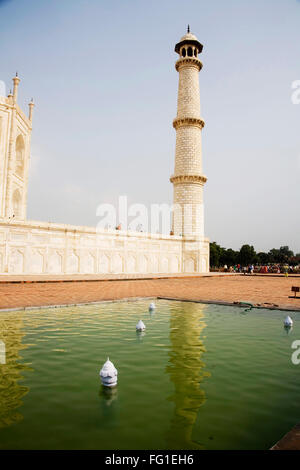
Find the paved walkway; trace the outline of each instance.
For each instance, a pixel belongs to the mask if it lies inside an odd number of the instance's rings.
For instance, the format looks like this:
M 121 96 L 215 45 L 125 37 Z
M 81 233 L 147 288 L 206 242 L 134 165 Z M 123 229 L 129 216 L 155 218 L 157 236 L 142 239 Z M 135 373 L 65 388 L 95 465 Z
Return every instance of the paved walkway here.
M 294 310 L 300 310 L 300 297 L 296 299 L 291 298 L 291 286 L 296 285 L 300 286 L 300 278 L 294 278 L 259 276 L 248 276 L 238 275 L 236 276 L 184 277 L 179 278 L 122 280 L 100 280 L 75 282 L 71 281 L 65 282 L 33 282 L 26 283 L 0 282 L 0 309 L 29 307 L 33 306 L 60 305 L 93 302 L 134 297 L 164 297 L 191 300 L 218 302 L 230 302 L 249 301 L 255 304 L 262 304 L 267 303 L 266 307 L 274 305 L 283 308 L 288 308 Z
M 270 450 L 300 450 L 300 424 L 297 424 L 297 425 L 293 427 L 291 431 L 287 433 L 284 437 L 273 446 Z
M 139 279 L 156 279 L 175 278 L 200 277 L 223 276 L 239 275 L 235 273 L 211 272 L 203 274 L 199 273 L 187 273 L 183 274 L 179 273 L 174 274 L 170 273 L 163 274 L 159 273 L 147 274 L 77 274 L 54 275 L 48 274 L 19 275 L 4 274 L 0 274 L 0 283 L 5 282 L 33 282 L 74 281 L 86 281 L 109 280 Z
M 173 274 L 169 273 L 163 274 L 165 273 L 139 274 L 66 274 L 62 275 L 50 274 L 15 275 L 7 274 L 0 274 L 0 283 L 15 282 L 48 282 L 59 281 L 63 282 L 70 281 L 82 281 L 113 280 L 136 279 L 153 279 L 186 278 L 213 277 L 226 276 L 224 277 L 233 276 L 240 276 L 240 273 L 209 272 L 204 274 L 198 273 L 183 273 L 185 274 L 177 273 Z M 256 273 L 252 276 L 277 277 L 285 277 L 284 274 L 266 274 Z M 290 274 L 289 278 L 299 278 L 300 282 L 300 274 Z

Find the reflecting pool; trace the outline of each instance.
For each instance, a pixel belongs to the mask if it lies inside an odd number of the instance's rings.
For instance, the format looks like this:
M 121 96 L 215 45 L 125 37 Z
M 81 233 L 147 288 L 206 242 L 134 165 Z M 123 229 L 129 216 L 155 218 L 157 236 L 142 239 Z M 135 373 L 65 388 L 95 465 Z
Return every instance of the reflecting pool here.
M 294 329 L 287 331 L 282 325 L 287 312 L 254 309 L 250 311 L 235 307 L 162 300 L 156 301 L 156 311 L 148 312 L 149 300 L 133 302 L 117 302 L 86 306 L 0 313 L 0 449 L 268 449 L 300 420 L 300 367 L 292 363 L 292 342 L 300 337 L 300 313 L 291 314 L 294 321 Z M 99 372 L 108 355 L 118 370 L 118 386 L 107 390 L 101 386 Z M 146 325 L 146 332 L 136 333 L 135 326 L 140 318 Z

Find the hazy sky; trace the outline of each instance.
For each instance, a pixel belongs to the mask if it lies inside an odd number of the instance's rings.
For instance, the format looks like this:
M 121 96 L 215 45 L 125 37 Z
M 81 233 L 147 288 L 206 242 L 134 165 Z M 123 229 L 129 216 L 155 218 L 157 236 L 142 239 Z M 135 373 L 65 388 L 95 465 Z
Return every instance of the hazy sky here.
M 185 32 L 188 23 L 204 47 L 201 57 L 203 68 L 200 74 L 201 112 L 206 124 L 203 133 L 203 165 L 208 181 L 205 187 L 205 232 L 210 239 L 228 247 L 238 248 L 244 243 L 253 244 L 258 251 L 287 244 L 295 251 L 300 252 L 300 105 L 291 104 L 292 82 L 300 79 L 300 2 L 296 0 L 181 0 L 42 0 L 0 0 L 0 39 L 1 55 L 0 78 L 10 87 L 12 77 L 17 69 L 20 77 L 19 105 L 27 111 L 27 102 L 34 96 L 35 103 L 28 201 L 28 215 L 30 219 L 89 225 L 97 224 L 96 208 L 99 203 L 116 203 L 119 195 L 127 195 L 130 203 L 172 203 L 172 186 L 168 179 L 174 167 L 175 133 L 171 123 L 176 114 L 178 75 L 174 67 L 176 56 L 174 46 Z

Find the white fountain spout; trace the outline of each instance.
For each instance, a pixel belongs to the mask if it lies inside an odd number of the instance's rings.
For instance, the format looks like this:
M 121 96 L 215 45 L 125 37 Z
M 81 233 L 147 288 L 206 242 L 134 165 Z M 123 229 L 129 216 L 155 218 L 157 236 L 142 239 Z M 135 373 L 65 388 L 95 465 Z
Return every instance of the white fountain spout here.
M 107 357 L 107 360 L 101 369 L 99 374 L 103 385 L 109 387 L 113 387 L 118 384 L 117 383 L 117 378 L 118 372 L 113 363 Z
M 136 330 L 138 331 L 142 331 L 146 329 L 146 327 L 142 320 L 139 320 L 139 321 L 136 326 Z
M 293 325 L 293 321 L 290 316 L 287 316 L 284 321 L 284 325 L 287 326 L 291 327 Z

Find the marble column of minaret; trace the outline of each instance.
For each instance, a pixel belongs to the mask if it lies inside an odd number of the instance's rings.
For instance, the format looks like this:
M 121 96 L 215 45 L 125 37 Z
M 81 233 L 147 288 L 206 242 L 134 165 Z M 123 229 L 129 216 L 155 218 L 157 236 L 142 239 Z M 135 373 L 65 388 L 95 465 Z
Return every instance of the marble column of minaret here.
M 202 64 L 198 57 L 203 47 L 195 35 L 191 34 L 188 26 L 188 31 L 175 46 L 175 52 L 180 54 L 175 66 L 179 74 L 177 115 L 173 122 L 173 126 L 176 131 L 176 142 L 175 165 L 174 173 L 169 180 L 173 183 L 174 197 L 173 229 L 174 235 L 180 235 L 184 237 L 192 237 L 198 239 L 204 238 L 203 186 L 207 179 L 202 172 L 202 155 L 201 134 L 204 122 L 200 114 L 199 72 L 202 68 Z

